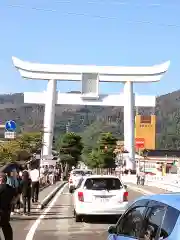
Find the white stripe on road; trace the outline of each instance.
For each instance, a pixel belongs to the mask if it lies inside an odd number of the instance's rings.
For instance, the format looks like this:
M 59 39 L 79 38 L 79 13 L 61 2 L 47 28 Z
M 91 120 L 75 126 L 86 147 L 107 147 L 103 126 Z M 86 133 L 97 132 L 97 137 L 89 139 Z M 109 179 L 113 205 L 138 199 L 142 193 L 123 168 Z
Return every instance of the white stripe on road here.
M 66 183 L 59 191 L 55 196 L 52 201 L 49 205 L 39 217 L 34 223 L 31 227 L 27 235 L 25 240 L 33 240 L 35 233 L 38 227 L 41 222 L 41 220 L 43 220 L 48 213 L 55 204 L 58 199 L 64 190 L 67 185 Z

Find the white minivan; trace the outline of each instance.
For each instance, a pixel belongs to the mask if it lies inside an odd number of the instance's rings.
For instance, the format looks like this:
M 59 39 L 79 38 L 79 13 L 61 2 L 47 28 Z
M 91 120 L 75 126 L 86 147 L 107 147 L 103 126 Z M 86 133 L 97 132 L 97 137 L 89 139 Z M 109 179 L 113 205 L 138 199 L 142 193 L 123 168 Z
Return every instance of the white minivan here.
M 128 203 L 128 195 L 127 188 L 118 177 L 110 175 L 91 175 L 89 176 L 85 176 L 80 179 L 75 191 L 73 195 L 74 213 L 75 218 L 76 222 L 82 221 L 84 216 L 91 215 L 121 215 L 127 209 Z

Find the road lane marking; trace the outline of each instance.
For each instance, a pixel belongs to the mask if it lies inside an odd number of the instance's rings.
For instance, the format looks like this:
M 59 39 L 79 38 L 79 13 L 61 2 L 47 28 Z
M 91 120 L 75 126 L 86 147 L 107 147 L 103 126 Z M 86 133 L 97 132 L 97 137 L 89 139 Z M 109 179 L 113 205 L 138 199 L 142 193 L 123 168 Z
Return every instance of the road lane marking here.
M 24 240 L 33 240 L 35 233 L 38 227 L 41 222 L 45 217 L 47 214 L 55 204 L 58 199 L 66 187 L 67 185 L 66 183 L 59 191 L 55 196 L 49 205 L 43 212 L 39 217 L 33 224 L 30 229 L 27 235 L 26 234 L 26 239 Z

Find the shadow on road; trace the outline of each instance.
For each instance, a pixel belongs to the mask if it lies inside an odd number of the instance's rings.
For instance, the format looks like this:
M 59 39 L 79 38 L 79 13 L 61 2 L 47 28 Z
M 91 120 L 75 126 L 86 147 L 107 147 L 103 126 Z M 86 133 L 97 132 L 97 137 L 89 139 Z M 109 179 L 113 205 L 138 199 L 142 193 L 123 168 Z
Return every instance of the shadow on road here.
M 84 220 L 86 223 L 95 224 L 116 224 L 119 218 L 119 216 L 88 216 L 84 218 Z
M 44 213 L 36 213 L 38 212 L 34 213 L 28 216 L 29 215 L 25 216 L 21 215 L 13 216 L 11 219 L 11 221 L 22 221 L 26 220 L 29 221 L 39 219 L 37 218 L 43 214 Z M 43 221 L 46 220 L 51 220 L 66 219 L 72 219 L 75 217 L 71 216 L 60 216 L 60 214 L 56 214 L 52 212 L 48 213 L 44 216 Z
M 118 221 L 119 217 L 113 216 L 87 216 L 82 220 L 86 223 L 95 224 L 114 224 Z M 26 220 L 29 221 L 39 219 L 37 218 L 43 214 L 44 213 L 38 212 L 32 212 L 30 216 L 17 215 L 13 216 L 11 220 L 14 221 L 22 221 Z M 44 216 L 43 221 L 49 220 L 72 219 L 75 217 L 71 216 L 64 216 L 58 213 L 50 212 L 49 212 Z

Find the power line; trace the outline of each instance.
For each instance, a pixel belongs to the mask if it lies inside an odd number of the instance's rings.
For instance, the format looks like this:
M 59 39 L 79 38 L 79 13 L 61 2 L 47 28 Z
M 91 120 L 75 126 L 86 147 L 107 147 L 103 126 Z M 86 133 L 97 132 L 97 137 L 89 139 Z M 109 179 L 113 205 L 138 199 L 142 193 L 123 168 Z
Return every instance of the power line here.
M 139 20 L 133 21 L 135 20 L 126 20 L 125 23 L 132 24 L 138 24 L 155 25 L 161 27 L 167 27 L 176 28 L 180 28 L 180 25 L 176 24 L 171 24 L 158 23 L 150 21 L 145 21 Z M 90 14 L 86 13 L 68 12 L 64 13 L 64 12 L 60 14 L 66 15 L 70 15 L 94 18 L 100 19 L 111 20 L 118 20 L 118 18 L 116 17 L 111 16 L 95 15 Z M 45 12 L 58 12 L 58 10 L 56 9 L 52 9 L 36 7 L 31 7 L 22 5 L 8 4 L 6 6 L 10 8 L 20 8 L 28 10 L 38 11 Z

